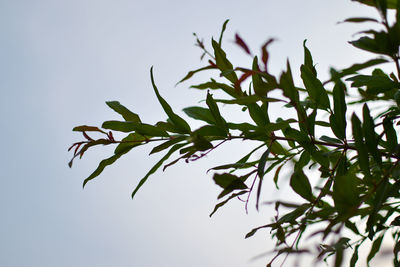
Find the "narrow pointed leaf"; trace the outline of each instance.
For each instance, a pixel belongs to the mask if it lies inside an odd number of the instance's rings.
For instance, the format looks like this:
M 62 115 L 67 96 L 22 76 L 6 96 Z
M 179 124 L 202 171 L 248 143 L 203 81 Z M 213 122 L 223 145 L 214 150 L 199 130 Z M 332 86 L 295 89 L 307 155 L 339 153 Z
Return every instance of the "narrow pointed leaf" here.
M 354 113 L 351 118 L 353 135 L 357 152 L 358 161 L 361 171 L 368 177 L 370 177 L 370 172 L 368 154 L 367 150 L 365 146 L 364 141 L 361 125 L 361 123 L 357 116 Z
M 144 177 L 140 180 L 138 184 L 134 190 L 132 194 L 132 198 L 134 198 L 134 197 L 138 191 L 143 185 L 146 182 L 150 175 L 151 175 L 156 172 L 167 159 L 176 151 L 186 145 L 187 144 L 176 144 L 157 162 Z
M 191 132 L 190 127 L 186 121 L 174 113 L 172 109 L 168 103 L 162 98 L 155 84 L 153 73 L 153 69 L 152 67 L 150 71 L 151 75 L 151 81 L 156 95 L 162 107 L 174 125 L 183 133 L 189 133 Z
M 120 114 L 125 120 L 125 121 L 140 122 L 142 122 L 141 121 L 138 115 L 132 112 L 124 106 L 122 105 L 117 101 L 107 101 L 106 104 L 112 109 L 116 112 Z

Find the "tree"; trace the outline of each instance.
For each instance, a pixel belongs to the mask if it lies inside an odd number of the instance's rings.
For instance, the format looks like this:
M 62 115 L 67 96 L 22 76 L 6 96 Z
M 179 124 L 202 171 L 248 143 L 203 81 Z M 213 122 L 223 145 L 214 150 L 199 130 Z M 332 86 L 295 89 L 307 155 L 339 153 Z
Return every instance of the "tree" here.
M 187 121 L 177 114 L 161 95 L 156 85 L 152 68 L 150 74 L 154 92 L 168 118 L 153 125 L 142 122 L 138 115 L 116 101 L 107 102 L 108 106 L 123 117 L 124 121 L 105 121 L 101 127 L 82 125 L 72 129 L 83 134 L 85 140 L 73 144 L 74 154 L 69 166 L 77 156 L 81 158 L 90 147 L 100 145 L 116 145 L 114 154 L 101 162 L 95 171 L 83 181 L 83 186 L 96 177 L 108 166 L 135 147 L 155 143 L 151 153 L 166 153 L 141 180 L 132 193 L 132 198 L 152 174 L 164 165 L 164 169 L 182 160 L 189 162 L 199 160 L 224 143 L 237 139 L 259 142 L 259 146 L 240 158 L 235 162 L 213 167 L 213 180 L 221 189 L 216 206 L 210 216 L 230 200 L 243 197 L 247 206 L 250 194 L 256 194 L 255 207 L 260 205 L 262 181 L 271 173 L 276 184 L 283 168 L 291 172 L 289 184 L 293 191 L 303 199 L 302 203 L 293 203 L 283 200 L 273 200 L 276 212 L 272 222 L 253 229 L 245 237 L 250 237 L 263 228 L 269 229 L 276 242 L 276 254 L 268 264 L 269 267 L 278 256 L 302 253 L 312 253 L 320 260 L 335 255 L 335 266 L 341 266 L 344 250 L 354 250 L 349 265 L 354 266 L 358 259 L 358 249 L 367 240 L 372 240 L 372 245 L 367 259 L 368 263 L 379 251 L 384 236 L 390 232 L 394 240 L 393 259 L 394 266 L 400 266 L 398 255 L 400 251 L 400 180 L 400 150 L 396 130 L 400 113 L 400 67 L 399 63 L 400 29 L 400 1 L 390 0 L 356 0 L 361 3 L 372 6 L 379 12 L 380 20 L 364 17 L 353 17 L 343 21 L 347 23 L 374 23 L 379 30 L 371 29 L 362 32 L 361 37 L 349 43 L 355 47 L 372 53 L 376 57 L 341 70 L 330 69 L 331 78 L 323 82 L 319 79 L 311 53 L 304 42 L 304 62 L 300 68 L 302 85 L 296 85 L 289 61 L 280 75 L 273 75 L 268 70 L 268 47 L 274 40 L 270 39 L 261 47 L 261 55 L 254 56 L 243 39 L 236 33 L 235 41 L 253 60 L 252 67 L 236 67 L 231 63 L 222 47 L 223 34 L 228 22 L 224 22 L 219 40 L 211 40 L 211 50 L 196 36 L 196 44 L 208 59 L 206 66 L 188 73 L 180 82 L 187 81 L 198 72 L 217 70 L 221 76 L 191 87 L 206 91 L 205 106 L 189 106 L 182 111 L 189 117 L 205 124 L 194 130 Z M 222 116 L 220 110 L 221 104 L 232 106 L 248 114 L 252 120 L 236 123 Z M 271 104 L 289 110 L 281 118 L 271 118 Z M 315 250 L 302 246 L 301 241 L 308 237 L 318 238 Z M 396 73 L 387 73 L 380 68 L 370 69 L 384 63 L 392 63 Z M 112 131 L 127 133 L 122 140 L 115 140 Z M 213 97 L 214 90 L 224 92 L 226 97 L 222 99 Z M 97 139 L 89 136 L 96 132 L 103 136 Z M 255 157 L 256 152 L 262 152 L 261 157 Z M 391 20 L 392 8 L 395 13 Z

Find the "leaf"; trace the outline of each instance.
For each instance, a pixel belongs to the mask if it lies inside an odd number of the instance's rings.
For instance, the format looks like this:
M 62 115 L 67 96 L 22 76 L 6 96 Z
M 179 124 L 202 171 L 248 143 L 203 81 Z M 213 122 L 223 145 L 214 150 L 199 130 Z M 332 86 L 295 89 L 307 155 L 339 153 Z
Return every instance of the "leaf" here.
M 328 136 L 323 135 L 323 136 L 320 137 L 320 140 L 324 141 L 328 143 L 338 144 L 342 144 L 341 140 L 334 138 L 332 138 Z
M 268 148 L 262 155 L 260 159 L 258 164 L 257 173 L 259 178 L 259 182 L 257 191 L 256 202 L 256 207 L 258 211 L 259 200 L 261 192 L 262 181 L 264 176 L 265 171 L 265 167 L 268 156 L 270 154 L 270 150 Z
M 83 183 L 83 187 L 91 180 L 95 178 L 102 173 L 103 170 L 108 166 L 112 164 L 123 155 L 127 153 L 134 147 L 138 145 L 140 145 L 140 143 L 136 144 L 126 145 L 121 145 L 118 147 L 116 149 L 113 156 L 110 157 L 101 161 L 96 169 L 90 176 L 85 179 Z M 133 135 L 128 136 L 124 139 L 123 140 L 125 141 L 136 138 L 136 135 L 134 138 Z
M 134 190 L 131 197 L 132 197 L 132 200 L 138 191 L 143 185 L 147 180 L 149 176 L 157 171 L 164 162 L 166 160 L 176 151 L 186 145 L 187 144 L 176 144 L 162 157 L 150 170 L 139 182 L 135 189 Z
M 251 55 L 253 53 L 251 53 L 249 48 L 248 47 L 248 46 L 240 36 L 236 33 L 235 36 L 235 43 L 243 49 L 247 54 Z
M 84 125 L 80 125 L 82 126 L 77 126 L 72 129 L 72 131 L 85 132 L 100 132 L 104 134 L 108 134 L 106 133 L 97 127 Z
M 367 104 L 364 104 L 363 109 L 363 124 L 362 126 L 365 137 L 365 140 L 367 149 L 374 159 L 377 164 L 381 166 L 382 162 L 381 154 L 378 148 L 378 143 L 379 141 L 376 135 L 375 130 L 375 125 L 373 120 L 370 114 L 369 108 L 368 108 Z
M 366 5 L 372 6 L 376 7 L 376 0 L 354 0 L 352 1 L 356 1 Z M 396 7 L 398 0 L 386 0 L 387 2 L 387 8 L 390 9 L 396 9 Z
M 138 115 L 132 112 L 124 106 L 122 105 L 117 101 L 107 101 L 106 104 L 112 109 L 116 112 L 120 114 L 125 120 L 126 121 L 130 121 L 139 123 L 141 121 Z
M 212 40 L 212 44 L 214 51 L 215 58 L 217 67 L 221 70 L 221 74 L 230 81 L 234 84 L 238 81 L 237 75 L 236 74 L 233 70 L 233 66 L 230 61 L 226 58 L 226 54 L 225 53 L 222 49 L 220 45 L 216 41 Z
M 194 119 L 204 121 L 210 124 L 215 124 L 215 121 L 212 114 L 209 109 L 201 107 L 194 106 L 192 107 L 188 107 L 183 109 L 184 112 L 190 117 Z
M 246 190 L 243 191 L 241 191 L 237 193 L 232 194 L 230 197 L 223 201 L 217 204 L 216 205 L 214 209 L 210 215 L 209 216 L 209 217 L 213 217 L 212 216 L 217 210 L 223 206 L 232 199 L 239 196 L 249 192 Z
M 303 204 L 301 205 L 292 211 L 286 214 L 280 218 L 278 218 L 280 219 L 276 222 L 280 224 L 285 223 L 293 223 L 299 217 L 305 214 L 306 210 L 310 208 L 310 204 Z
M 330 104 L 328 96 L 322 84 L 317 78 L 315 74 L 307 66 L 303 65 L 301 67 L 301 77 L 306 88 L 309 94 L 310 98 L 314 101 L 318 108 L 324 109 L 328 109 L 330 108 Z
M 253 120 L 258 126 L 262 127 L 266 126 L 269 122 L 268 114 L 262 110 L 262 108 L 256 103 L 252 103 L 254 104 L 249 104 L 247 105 L 249 114 L 250 116 Z
M 381 93 L 384 93 L 395 88 L 399 88 L 399 87 L 398 83 L 392 81 L 387 75 L 383 74 L 378 74 L 374 75 L 357 75 L 347 79 L 348 81 L 352 81 L 351 87 L 359 87 L 366 86 L 367 88 L 367 93 L 377 95 Z
M 237 91 L 233 87 L 223 83 L 219 83 L 217 82 L 213 79 L 210 80 L 212 81 L 197 85 L 193 85 L 189 88 L 201 89 L 199 90 L 210 89 L 215 90 L 220 89 L 231 96 L 236 97 L 239 95 Z
M 238 177 L 234 175 L 226 173 L 220 174 L 215 173 L 217 174 L 214 174 L 213 179 L 217 185 L 218 185 L 224 189 L 219 195 L 218 198 L 219 199 L 235 190 L 242 189 L 247 189 L 247 187 L 244 183 L 242 177 Z
M 357 247 L 356 245 L 352 256 L 350 262 L 350 267 L 355 267 L 355 265 L 358 260 L 358 250 L 360 246 L 361 245 L 357 245 Z
M 222 43 L 223 35 L 226 29 L 226 27 L 229 21 L 229 19 L 227 19 L 223 24 L 219 39 L 219 44 L 221 47 Z
M 385 202 L 388 197 L 388 196 L 387 192 L 390 190 L 389 183 L 385 178 L 385 180 L 381 182 L 376 191 L 376 194 L 373 199 L 373 205 L 370 205 L 372 209 L 368 219 L 367 224 L 368 237 L 372 240 L 375 234 L 374 226 L 378 226 L 376 222 L 378 213 L 382 208 L 383 203 Z
M 161 96 L 155 84 L 154 80 L 153 71 L 153 66 L 150 71 L 152 85 L 156 95 L 162 107 L 168 116 L 171 121 L 181 132 L 182 133 L 190 133 L 191 131 L 190 127 L 184 119 L 175 114 L 170 106 Z
M 304 173 L 303 171 L 296 170 L 292 175 L 290 181 L 290 185 L 293 190 L 299 195 L 305 199 L 307 200 L 312 201 L 313 198 L 311 185 L 307 177 Z
M 347 107 L 345 99 L 345 94 L 346 88 L 344 84 L 339 79 L 335 84 L 333 90 L 334 112 L 331 116 L 330 118 L 331 126 L 333 132 L 339 139 L 344 140 L 346 137 L 346 128 L 347 124 L 346 117 L 346 113 Z
M 185 136 L 180 136 L 174 137 L 170 136 L 171 139 L 155 147 L 151 150 L 150 154 L 156 153 L 162 151 L 175 144 L 185 140 L 189 137 Z
M 201 136 L 220 137 L 226 137 L 227 135 L 227 133 L 225 129 L 218 126 L 212 125 L 206 125 L 194 131 L 194 133 L 196 133 Z
M 126 132 L 132 132 L 134 131 L 142 135 L 147 136 L 168 137 L 169 137 L 169 134 L 165 131 L 155 126 L 143 123 L 128 122 L 114 121 L 107 121 L 103 123 L 102 127 L 106 129 L 109 129 L 117 131 Z
M 193 143 L 197 151 L 205 151 L 209 149 L 213 148 L 213 146 L 209 140 L 208 140 L 197 131 L 196 131 L 191 134 L 191 140 Z
M 209 66 L 203 67 L 193 71 L 189 71 L 186 76 L 179 81 L 176 85 L 178 85 L 178 84 L 183 82 L 189 79 L 195 74 L 199 72 L 201 72 L 205 70 L 213 69 L 217 69 L 215 68 L 217 67 L 210 65 Z
M 299 101 L 299 95 L 298 91 L 295 87 L 294 85 L 293 78 L 290 66 L 289 61 L 287 61 L 287 71 L 282 73 L 280 79 L 280 86 L 283 90 L 283 94 L 291 100 L 291 104 L 294 105 L 298 103 Z
M 355 23 L 372 22 L 380 23 L 376 19 L 367 17 L 353 17 L 351 18 L 345 19 L 342 23 L 346 22 Z
M 303 44 L 304 52 L 304 66 L 308 68 L 308 69 L 312 71 L 312 72 L 316 77 L 317 73 L 316 70 L 314 66 L 312 57 L 311 53 L 307 47 L 306 46 L 306 41 L 308 40 L 304 40 Z
M 252 70 L 255 72 L 252 74 L 252 78 L 253 86 L 255 94 L 262 97 L 267 95 L 267 93 L 269 90 L 270 89 L 266 83 L 262 80 L 261 76 L 257 73 L 259 71 L 258 60 L 256 55 L 253 60 L 253 63 Z
M 146 141 L 146 138 L 139 134 L 135 133 L 132 133 L 130 134 L 121 140 L 121 141 L 116 148 L 114 152 L 114 154 L 118 154 L 125 153 L 125 151 L 129 151 L 131 149 L 135 147 L 144 144 L 142 143 Z
M 260 226 L 253 229 L 248 233 L 247 233 L 245 237 L 246 239 L 252 236 L 259 230 L 264 228 L 271 227 L 272 224 L 268 224 L 266 225 Z
M 333 72 L 332 76 L 331 81 L 335 81 L 339 79 L 348 75 L 356 73 L 356 72 L 364 69 L 370 67 L 387 62 L 387 60 L 382 58 L 378 58 L 376 59 L 372 59 L 367 61 L 363 63 L 360 63 L 354 64 L 351 66 L 338 72 Z
M 358 179 L 354 173 L 348 173 L 344 175 L 336 175 L 334 181 L 332 196 L 336 207 L 340 213 L 345 213 L 352 210 L 352 209 L 359 204 L 360 196 L 360 191 L 358 187 L 359 182 Z
M 367 262 L 369 267 L 369 263 L 372 259 L 377 253 L 379 250 L 383 240 L 384 234 L 381 234 L 372 244 L 371 249 L 367 257 Z
M 394 129 L 392 120 L 388 117 L 385 117 L 383 121 L 383 125 L 386 138 L 386 141 L 387 147 L 390 153 L 391 153 L 395 152 L 398 146 L 397 135 L 395 130 Z
M 364 174 L 365 176 L 370 177 L 370 169 L 369 164 L 368 153 L 366 148 L 364 144 L 363 134 L 362 132 L 361 123 L 355 113 L 354 112 L 351 118 L 352 126 L 352 130 L 356 148 L 357 152 L 358 162 L 361 170 Z
M 222 117 L 219 111 L 219 109 L 211 94 L 207 92 L 207 96 L 206 103 L 209 108 L 209 110 L 214 118 L 215 124 L 225 130 L 226 134 L 228 131 L 226 127 L 226 122 Z

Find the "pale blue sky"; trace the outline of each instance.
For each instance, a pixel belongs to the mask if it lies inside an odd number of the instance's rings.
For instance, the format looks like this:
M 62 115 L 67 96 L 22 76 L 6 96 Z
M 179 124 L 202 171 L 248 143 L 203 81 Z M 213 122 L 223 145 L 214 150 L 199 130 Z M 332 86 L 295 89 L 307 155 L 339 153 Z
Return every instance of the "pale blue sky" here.
M 204 171 L 216 164 L 236 160 L 246 150 L 246 146 L 229 147 L 208 157 L 203 161 L 188 165 L 182 164 L 152 176 L 134 200 L 129 199 L 131 192 L 138 181 L 156 161 L 157 157 L 146 157 L 151 148 L 139 148 L 108 169 L 96 180 L 90 183 L 82 191 L 82 181 L 112 149 L 106 148 L 97 149 L 86 154 L 84 160 L 76 162 L 71 170 L 66 165 L 72 155 L 66 151 L 69 145 L 82 137 L 70 130 L 75 126 L 82 124 L 100 125 L 102 121 L 119 118 L 103 103 L 108 100 L 118 100 L 136 112 L 146 121 L 153 123 L 165 117 L 150 86 L 149 69 L 154 64 L 156 81 L 163 95 L 177 111 L 188 105 L 194 105 L 204 97 L 204 92 L 188 90 L 189 83 L 173 87 L 189 70 L 202 66 L 199 49 L 193 46 L 192 31 L 205 38 L 207 45 L 212 36 L 218 36 L 224 19 L 230 19 L 225 37 L 225 47 L 235 62 L 244 65 L 250 62 L 232 42 L 235 33 L 239 32 L 255 52 L 271 36 L 280 40 L 271 46 L 271 71 L 278 74 L 288 56 L 294 69 L 298 67 L 303 58 L 302 43 L 305 38 L 322 76 L 326 75 L 329 66 L 345 67 L 354 62 L 363 61 L 367 55 L 358 52 L 347 43 L 358 28 L 354 26 L 346 27 L 335 23 L 353 15 L 368 14 L 369 10 L 347 0 L 265 1 L 198 1 L 58 0 L 0 0 L 0 85 L 3 95 L 0 101 L 2 124 L 0 135 L 2 142 L 1 164 L 0 209 L 2 213 L 0 224 L 0 266 L 19 267 L 27 266 L 34 267 L 66 266 L 70 267 L 137 266 L 143 267 L 160 266 L 174 267 L 193 266 L 265 266 L 265 260 L 249 261 L 253 257 L 272 248 L 270 238 L 263 232 L 248 240 L 242 238 L 252 227 L 268 223 L 272 211 L 264 206 L 259 214 L 253 208 L 247 216 L 240 201 L 229 205 L 210 219 L 208 215 L 215 205 L 218 189 Z M 266 196 L 276 197 L 281 196 L 264 188 Z M 200 74 L 194 81 L 204 81 L 207 77 Z

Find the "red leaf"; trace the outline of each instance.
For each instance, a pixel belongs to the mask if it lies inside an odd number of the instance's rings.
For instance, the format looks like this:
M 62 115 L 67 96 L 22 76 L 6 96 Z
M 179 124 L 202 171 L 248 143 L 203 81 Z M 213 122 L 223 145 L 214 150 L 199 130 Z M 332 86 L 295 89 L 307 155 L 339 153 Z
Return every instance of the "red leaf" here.
M 241 37 L 237 34 L 235 36 L 235 43 L 241 47 L 247 54 L 252 55 L 250 51 L 250 50 L 247 45 Z
M 267 47 L 274 41 L 276 40 L 274 38 L 270 38 L 262 47 L 261 49 L 262 55 L 262 62 L 264 63 L 265 69 L 266 70 L 267 70 L 267 66 L 268 62 L 269 54 L 267 50 Z

